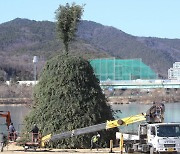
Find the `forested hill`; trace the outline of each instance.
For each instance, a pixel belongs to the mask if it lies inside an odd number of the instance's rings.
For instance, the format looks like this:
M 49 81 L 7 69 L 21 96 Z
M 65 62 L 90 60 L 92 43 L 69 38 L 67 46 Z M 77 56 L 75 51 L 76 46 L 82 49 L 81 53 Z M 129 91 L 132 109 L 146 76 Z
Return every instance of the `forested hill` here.
M 124 59 L 137 58 L 142 58 L 142 61 L 153 68 L 161 77 L 167 78 L 167 71 L 172 65 L 176 61 L 180 61 L 180 39 L 167 39 L 144 37 L 138 37 L 127 34 L 115 28 L 107 26 L 102 25 L 91 21 L 82 21 L 79 26 L 77 35 L 77 39 L 71 46 L 71 52 L 74 54 L 80 54 L 87 59 L 91 58 L 108 57 L 116 57 Z M 17 76 L 21 79 L 33 79 L 32 56 L 36 55 L 40 57 L 40 62 L 39 67 L 41 68 L 45 61 L 49 58 L 57 54 L 62 51 L 62 43 L 57 39 L 56 34 L 55 23 L 47 21 L 37 21 L 17 18 L 9 22 L 4 23 L 0 25 L 0 76 L 5 73 L 7 77 Z

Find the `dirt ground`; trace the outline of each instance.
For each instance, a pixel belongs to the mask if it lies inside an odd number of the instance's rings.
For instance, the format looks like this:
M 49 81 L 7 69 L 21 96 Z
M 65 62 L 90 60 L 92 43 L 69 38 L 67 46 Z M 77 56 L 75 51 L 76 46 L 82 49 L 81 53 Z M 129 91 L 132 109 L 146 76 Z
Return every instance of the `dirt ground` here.
M 103 154 L 114 153 L 119 154 L 121 153 L 119 148 L 113 148 L 111 152 L 110 149 L 107 148 L 101 149 L 96 150 L 98 149 L 89 150 L 91 149 L 37 149 L 35 152 L 33 149 L 29 149 L 25 152 L 23 147 L 15 145 L 14 143 L 10 143 L 8 146 L 4 147 L 4 151 L 1 153 L 10 154 L 17 154 L 15 153 L 24 154 L 22 153 L 27 154 L 36 154 L 34 153 L 43 154 L 51 154 L 55 153 L 64 154 L 74 154 L 72 153 L 79 154 Z M 133 154 L 140 154 L 142 153 L 136 152 Z M 124 151 L 123 154 L 126 154 Z M 178 154 L 180 154 L 179 151 Z
M 107 148 L 103 149 L 97 149 L 99 150 L 95 149 L 92 150 L 88 149 L 36 149 L 36 151 L 33 150 L 35 149 L 29 149 L 25 152 L 23 147 L 19 146 L 18 147 L 15 143 L 11 143 L 9 144 L 7 145 L 9 146 L 4 147 L 4 149 L 3 153 L 8 154 L 23 153 L 28 154 L 32 154 L 37 153 L 42 154 L 40 153 L 45 154 L 59 153 L 66 154 L 73 154 L 71 153 L 80 154 L 84 153 L 87 154 L 98 154 L 96 153 L 105 154 L 110 153 L 110 149 Z M 116 153 L 120 153 L 120 149 L 119 148 L 115 148 L 111 150 L 113 151 L 111 152 Z

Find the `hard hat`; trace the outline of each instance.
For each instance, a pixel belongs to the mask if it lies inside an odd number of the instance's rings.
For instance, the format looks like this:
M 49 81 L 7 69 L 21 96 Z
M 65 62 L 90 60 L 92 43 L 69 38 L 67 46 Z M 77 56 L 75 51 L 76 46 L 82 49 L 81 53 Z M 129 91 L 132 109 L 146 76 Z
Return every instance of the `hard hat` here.
M 97 137 L 100 137 L 100 134 L 97 134 Z

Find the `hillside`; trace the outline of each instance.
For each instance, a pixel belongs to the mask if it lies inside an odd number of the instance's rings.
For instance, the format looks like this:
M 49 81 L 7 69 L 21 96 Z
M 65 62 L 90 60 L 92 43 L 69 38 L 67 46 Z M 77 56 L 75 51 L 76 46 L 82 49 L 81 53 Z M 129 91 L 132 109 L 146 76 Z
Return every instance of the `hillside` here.
M 127 34 L 115 28 L 105 26 L 95 23 L 85 21 L 81 23 L 81 27 L 79 31 L 79 35 L 81 39 L 84 39 L 89 42 L 96 47 L 105 51 L 111 55 L 117 57 L 119 57 L 123 59 L 138 58 L 142 58 L 142 61 L 153 68 L 159 75 L 165 78 L 167 78 L 167 70 L 171 67 L 173 62 L 180 60 L 177 56 L 171 56 L 177 54 L 177 52 L 180 53 L 178 42 L 179 40 L 176 41 L 168 39 L 153 39 L 156 41 L 156 45 L 149 46 L 147 42 L 152 42 L 153 38 L 145 38 L 137 37 L 130 35 Z M 173 53 L 171 53 L 172 51 L 171 44 L 173 44 L 174 48 Z M 164 48 L 159 48 L 159 46 L 164 46 Z M 177 50 L 175 54 L 174 50 Z
M 33 67 L 32 60 L 34 55 L 37 55 L 39 57 L 38 68 L 38 73 L 41 70 L 46 60 L 53 56 L 58 54 L 58 53 L 62 52 L 62 42 L 57 39 L 55 29 L 55 23 L 47 21 L 40 22 L 24 19 L 17 18 L 17 19 L 11 21 L 0 25 L 0 79 L 3 75 L 8 80 L 11 78 L 17 78 L 14 80 L 33 80 Z M 87 42 L 86 41 L 77 39 L 71 46 L 71 51 L 73 54 L 77 54 L 81 55 L 85 58 L 89 59 L 97 57 L 109 57 L 110 55 L 96 48 Z
M 77 40 L 73 42 L 70 49 L 72 54 L 79 54 L 88 59 L 94 58 L 105 57 L 116 57 L 124 59 L 137 58 L 142 58 L 142 61 L 153 68 L 162 78 L 167 78 L 167 71 L 172 65 L 176 61 L 180 61 L 180 39 L 166 39 L 146 37 L 138 37 L 127 34 L 122 31 L 112 27 L 106 26 L 90 21 L 82 21 L 79 26 L 77 34 Z M 5 73 L 7 78 L 16 76 L 20 79 L 33 79 L 33 70 L 32 57 L 35 55 L 39 56 L 38 71 L 40 71 L 46 60 L 62 51 L 62 45 L 61 41 L 57 39 L 56 34 L 55 23 L 47 21 L 37 21 L 17 18 L 11 21 L 1 24 L 0 25 L 0 76 Z

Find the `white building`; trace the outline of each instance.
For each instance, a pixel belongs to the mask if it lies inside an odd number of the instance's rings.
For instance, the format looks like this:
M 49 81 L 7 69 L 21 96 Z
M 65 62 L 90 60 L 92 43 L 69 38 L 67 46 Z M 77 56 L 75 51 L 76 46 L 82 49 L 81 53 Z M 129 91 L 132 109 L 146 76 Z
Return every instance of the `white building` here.
M 170 68 L 168 71 L 168 79 L 173 80 L 180 80 L 180 62 L 176 62 L 173 64 L 173 68 Z
M 34 85 L 38 83 L 38 81 L 17 81 L 17 84 L 22 85 L 31 86 L 29 85 Z M 11 81 L 6 81 L 6 84 L 9 85 L 11 84 Z

